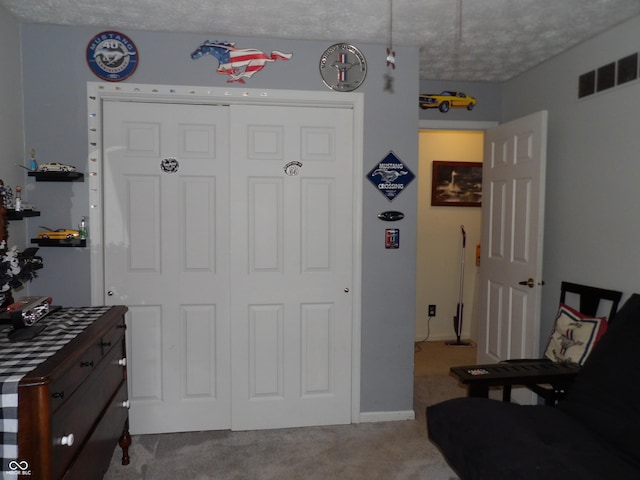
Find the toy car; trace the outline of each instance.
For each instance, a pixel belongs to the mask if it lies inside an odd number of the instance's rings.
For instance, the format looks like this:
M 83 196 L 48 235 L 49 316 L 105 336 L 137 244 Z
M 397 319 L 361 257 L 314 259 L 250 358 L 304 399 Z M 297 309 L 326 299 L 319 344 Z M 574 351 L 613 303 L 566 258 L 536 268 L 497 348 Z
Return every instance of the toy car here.
M 38 170 L 40 172 L 73 172 L 77 170 L 74 166 L 62 164 L 57 162 L 51 162 L 39 165 Z
M 37 235 L 38 238 L 43 239 L 75 239 L 80 237 L 80 232 L 77 230 L 65 229 L 61 229 L 53 230 L 46 227 L 39 227 L 46 229 L 46 231 L 40 232 Z
M 468 110 L 472 110 L 478 101 L 473 97 L 469 96 L 462 92 L 452 91 L 444 91 L 439 94 L 419 94 L 419 104 L 421 109 L 438 108 L 443 113 L 448 112 L 450 108 L 465 108 Z

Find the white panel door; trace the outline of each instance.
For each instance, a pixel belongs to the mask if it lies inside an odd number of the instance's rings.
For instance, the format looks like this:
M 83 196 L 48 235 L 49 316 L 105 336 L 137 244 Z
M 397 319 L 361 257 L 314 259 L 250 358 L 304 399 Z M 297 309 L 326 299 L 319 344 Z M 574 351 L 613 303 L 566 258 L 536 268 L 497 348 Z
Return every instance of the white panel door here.
M 231 106 L 231 309 L 233 401 L 232 410 L 232 428 L 237 430 L 347 423 L 351 422 L 351 367 L 353 239 L 353 123 L 351 109 L 333 108 Z
M 228 107 L 105 101 L 104 106 L 104 204 L 105 304 L 127 304 L 128 377 L 131 406 L 131 432 L 137 434 L 230 428 L 229 268 L 228 203 L 229 154 Z
M 539 354 L 539 319 L 542 276 L 542 262 L 547 113 L 543 111 L 490 129 L 486 132 L 483 171 L 483 218 L 481 276 L 481 309 L 478 334 L 478 363 L 491 363 L 514 358 L 537 358 Z M 516 393 L 515 398 L 521 401 L 530 401 L 531 397 L 519 397 Z

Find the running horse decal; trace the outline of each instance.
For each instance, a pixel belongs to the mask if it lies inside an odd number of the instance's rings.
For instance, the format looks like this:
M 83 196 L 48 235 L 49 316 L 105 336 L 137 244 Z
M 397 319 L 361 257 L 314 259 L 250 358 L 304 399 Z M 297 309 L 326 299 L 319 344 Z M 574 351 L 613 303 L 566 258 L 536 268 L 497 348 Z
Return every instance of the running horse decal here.
M 273 62 L 277 60 L 288 60 L 292 57 L 292 53 L 284 53 L 277 51 L 273 51 L 268 55 L 261 51 L 256 49 L 241 49 L 235 47 L 235 43 L 225 42 L 215 42 L 205 41 L 190 55 L 193 60 L 198 59 L 207 54 L 214 56 L 219 62 L 217 73 L 229 75 L 228 83 L 234 82 L 245 83 L 244 78 L 250 78 L 256 73 L 264 68 L 267 62 Z

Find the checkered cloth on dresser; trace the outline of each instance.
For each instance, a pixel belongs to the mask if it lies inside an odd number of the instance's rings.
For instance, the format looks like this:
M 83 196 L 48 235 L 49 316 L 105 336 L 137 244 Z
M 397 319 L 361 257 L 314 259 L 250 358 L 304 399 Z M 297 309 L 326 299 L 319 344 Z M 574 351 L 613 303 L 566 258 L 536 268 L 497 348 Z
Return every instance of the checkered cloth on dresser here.
M 0 456 L 2 477 L 15 479 L 23 464 L 18 457 L 17 437 L 18 433 L 18 384 L 23 377 L 55 353 L 111 308 L 107 306 L 97 307 L 74 307 L 61 309 L 52 313 L 36 325 L 46 324 L 46 328 L 32 340 L 11 342 L 6 334 L 13 329 L 10 325 L 0 326 Z

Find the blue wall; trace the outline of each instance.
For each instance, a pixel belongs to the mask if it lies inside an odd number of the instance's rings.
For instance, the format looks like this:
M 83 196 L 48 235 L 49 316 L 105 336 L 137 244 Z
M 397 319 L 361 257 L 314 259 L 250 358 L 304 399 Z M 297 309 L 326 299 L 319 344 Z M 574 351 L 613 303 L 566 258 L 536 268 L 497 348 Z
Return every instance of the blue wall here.
M 456 88 L 478 97 L 480 103 L 475 111 L 452 111 L 447 114 L 418 110 L 417 95 L 454 87 L 448 82 L 418 82 L 418 48 L 398 47 L 395 93 L 384 92 L 385 48 L 380 45 L 357 45 L 366 56 L 370 69 L 365 83 L 358 91 L 365 92 L 364 169 L 366 173 L 391 149 L 417 174 L 417 119 L 476 120 L 509 120 L 543 109 L 549 110 L 549 131 L 545 239 L 542 338 L 548 334 L 557 307 L 559 282 L 568 280 L 623 290 L 626 296 L 640 289 L 638 274 L 640 270 L 640 225 L 633 210 L 640 204 L 638 185 L 640 178 L 640 135 L 636 134 L 640 118 L 640 85 L 638 81 L 578 101 L 577 76 L 640 49 L 640 16 L 594 38 L 501 85 L 456 83 Z M 86 168 L 86 81 L 95 81 L 83 58 L 88 40 L 102 29 L 23 25 L 20 38 L 16 20 L 0 7 L 0 60 L 5 67 L 0 74 L 0 138 L 4 149 L 0 158 L 0 178 L 16 178 L 14 163 L 21 161 L 30 148 L 36 148 L 41 161 L 62 161 Z M 415 314 L 415 226 L 417 191 L 415 183 L 391 204 L 363 178 L 363 201 L 362 412 L 412 410 L 413 335 Z M 126 31 L 140 50 L 140 66 L 130 82 L 222 86 L 226 79 L 214 73 L 214 62 L 191 61 L 187 55 L 204 39 L 216 39 L 214 35 L 176 34 Z M 318 72 L 318 61 L 328 43 L 223 37 L 243 46 L 294 52 L 293 60 L 261 71 L 245 87 L 327 91 Z M 90 302 L 89 250 L 41 249 L 46 267 L 31 288 L 31 292 L 52 294 L 59 303 L 76 306 Z M 35 184 L 23 177 L 29 200 L 43 210 L 43 218 L 26 222 L 30 237 L 40 224 L 75 225 L 88 211 L 87 182 L 64 185 Z M 375 216 L 391 207 L 407 214 L 401 225 L 402 249 L 386 252 L 383 243 L 384 226 Z M 16 52 L 22 42 L 23 82 L 21 87 Z M 26 138 L 23 147 L 20 100 L 24 90 L 24 130 Z
M 14 165 L 23 163 L 24 150 L 21 71 L 21 61 L 19 43 L 19 23 L 12 15 L 0 7 L 0 65 L 0 124 L 0 179 L 14 190 L 17 185 L 24 186 L 24 170 Z M 20 222 L 9 222 L 9 246 L 19 245 L 21 249 L 25 242 L 24 225 Z
M 411 184 L 393 203 L 393 208 L 404 212 L 406 216 L 400 225 L 402 244 L 398 251 L 384 250 L 384 225 L 375 215 L 390 208 L 390 202 L 363 177 L 363 254 L 361 411 L 368 412 L 413 410 L 413 337 L 415 313 L 415 254 L 417 187 Z M 104 29 L 24 24 L 22 29 L 24 108 L 26 140 L 24 149 L 36 148 L 41 162 L 58 161 L 75 165 L 82 171 L 87 171 L 87 137 L 86 82 L 99 80 L 90 71 L 85 60 L 85 50 L 90 38 Z M 253 88 L 327 91 L 319 73 L 318 63 L 323 52 L 332 43 L 231 37 L 218 38 L 213 34 L 180 34 L 134 31 L 123 31 L 136 43 L 139 53 L 139 66 L 129 81 L 133 83 L 205 86 L 227 86 L 226 77 L 215 73 L 216 63 L 209 57 L 194 61 L 188 55 L 205 39 L 234 41 L 240 47 L 293 52 L 292 60 L 268 65 L 243 86 L 232 85 L 228 88 Z M 366 57 L 369 69 L 365 82 L 357 91 L 365 93 L 364 156 L 364 172 L 369 172 L 391 149 L 417 174 L 418 78 L 418 48 L 398 47 L 394 94 L 384 91 L 386 48 L 381 45 L 356 45 Z M 90 280 L 89 249 L 66 249 L 42 248 L 45 266 L 39 278 L 30 286 L 31 292 L 51 294 L 56 302 L 65 305 L 81 305 L 90 303 Z M 42 218 L 28 221 L 28 236 L 34 235 L 39 224 L 55 227 L 77 225 L 81 217 L 89 215 L 88 183 L 55 184 L 39 182 L 29 193 L 29 200 L 42 210 Z

